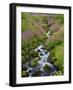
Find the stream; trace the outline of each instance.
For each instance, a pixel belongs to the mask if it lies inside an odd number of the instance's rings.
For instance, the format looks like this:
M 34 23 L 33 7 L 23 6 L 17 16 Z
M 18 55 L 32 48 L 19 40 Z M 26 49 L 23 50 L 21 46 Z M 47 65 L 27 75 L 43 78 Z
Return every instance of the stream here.
M 47 50 L 46 51 L 43 45 L 39 45 L 37 48 L 34 49 L 34 51 L 38 52 L 40 59 L 38 62 L 36 67 L 31 67 L 31 65 L 27 66 L 27 71 L 29 75 L 29 77 L 32 77 L 37 71 L 42 72 L 40 73 L 40 76 L 52 76 L 56 72 L 56 67 L 53 64 L 50 63 L 51 60 L 50 60 L 49 55 L 50 55 L 50 51 L 49 52 Z M 49 71 L 46 71 L 44 70 L 45 65 L 47 65 L 48 68 L 50 68 L 50 70 Z M 47 37 L 50 37 L 50 35 L 49 34 L 47 34 Z M 29 63 L 31 64 L 31 59 Z M 49 32 L 48 32 L 49 33 Z

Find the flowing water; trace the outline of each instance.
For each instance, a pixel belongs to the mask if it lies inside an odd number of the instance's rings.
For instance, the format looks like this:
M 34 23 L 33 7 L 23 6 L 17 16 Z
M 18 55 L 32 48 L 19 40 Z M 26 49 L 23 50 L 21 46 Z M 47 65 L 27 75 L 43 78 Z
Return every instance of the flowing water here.
M 43 45 L 39 45 L 36 49 L 34 49 L 34 51 L 38 52 L 40 59 L 38 62 L 36 67 L 31 67 L 31 60 L 29 60 L 30 62 L 29 63 L 30 65 L 27 66 L 28 69 L 27 69 L 27 71 L 29 75 L 29 77 L 32 77 L 34 73 L 36 73 L 37 71 L 40 71 L 41 72 L 40 76 L 50 76 L 53 75 L 53 73 L 55 73 L 56 72 L 56 69 L 55 66 L 53 64 L 51 64 L 49 59 L 50 51 L 49 52 L 48 51 L 44 49 L 44 46 Z M 51 69 L 49 71 L 46 71 L 44 70 L 45 65 L 47 65 Z M 47 37 L 50 37 L 49 34 L 47 34 L 48 36 Z M 49 32 L 48 32 L 49 33 Z

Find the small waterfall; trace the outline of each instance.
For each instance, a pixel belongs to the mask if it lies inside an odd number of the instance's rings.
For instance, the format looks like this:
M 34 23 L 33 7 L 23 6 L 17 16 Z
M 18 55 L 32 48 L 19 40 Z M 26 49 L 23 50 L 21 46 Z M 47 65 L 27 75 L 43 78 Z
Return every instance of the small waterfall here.
M 40 59 L 38 62 L 37 66 L 35 67 L 31 67 L 31 60 L 30 60 L 28 69 L 27 70 L 28 74 L 29 72 L 29 77 L 33 77 L 31 76 L 38 70 L 40 70 L 42 72 L 40 76 L 47 76 L 48 75 L 49 76 L 53 74 L 55 71 L 56 73 L 56 68 L 53 66 L 54 65 L 49 62 L 49 58 L 50 52 L 46 50 L 45 49 L 43 45 L 39 45 L 36 49 L 33 50 L 37 52 L 38 52 Z M 45 65 L 46 65 L 51 68 L 50 72 L 45 72 L 44 69 Z M 48 39 L 51 35 L 51 31 L 48 31 L 47 35 Z
M 48 31 L 47 34 L 48 39 L 51 35 L 51 31 Z
M 44 49 L 43 45 L 38 46 L 35 50 L 36 51 L 39 53 L 40 61 L 38 62 L 40 70 L 43 71 L 44 66 L 47 65 L 52 68 L 53 68 L 53 65 L 52 64 L 48 62 L 48 59 L 50 52 L 46 52 L 48 51 Z
M 29 68 L 27 70 L 28 74 L 29 72 L 29 77 L 32 77 L 33 73 L 35 73 L 37 70 L 38 69 L 42 72 L 41 75 L 42 76 L 52 75 L 54 71 L 55 73 L 56 70 L 52 64 L 50 63 L 48 59 L 49 59 L 50 52 L 47 52 L 47 50 L 45 50 L 43 45 L 41 45 L 39 46 L 34 50 L 37 52 L 38 52 L 40 59 L 38 62 L 37 67 L 33 67 L 29 66 Z M 51 69 L 50 73 L 46 72 L 45 72 L 43 68 L 46 66 L 44 65 L 46 65 L 51 68 Z

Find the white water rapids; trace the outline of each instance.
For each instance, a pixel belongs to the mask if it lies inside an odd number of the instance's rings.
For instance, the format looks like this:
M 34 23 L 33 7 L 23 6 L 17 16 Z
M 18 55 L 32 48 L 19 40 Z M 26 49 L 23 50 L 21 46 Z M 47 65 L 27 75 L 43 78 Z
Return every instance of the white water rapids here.
M 35 73 L 37 70 L 38 69 L 43 73 L 39 76 L 43 76 L 52 75 L 55 71 L 56 73 L 56 68 L 53 66 L 55 65 L 53 65 L 49 62 L 49 58 L 50 52 L 49 52 L 46 50 L 45 50 L 43 45 L 39 45 L 36 49 L 33 50 L 37 52 L 38 52 L 40 59 L 38 62 L 37 67 L 34 67 L 28 66 L 27 72 L 29 73 L 29 77 L 32 77 L 33 73 Z M 45 66 L 46 65 L 51 68 L 51 71 L 49 73 L 44 71 L 44 69 L 43 69 Z M 50 30 L 47 34 L 48 39 L 50 36 Z

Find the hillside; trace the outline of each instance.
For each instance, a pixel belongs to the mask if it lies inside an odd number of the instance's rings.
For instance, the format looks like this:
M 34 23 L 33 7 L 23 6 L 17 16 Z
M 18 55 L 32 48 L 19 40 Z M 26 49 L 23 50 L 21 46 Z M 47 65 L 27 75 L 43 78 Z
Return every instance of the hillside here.
M 40 58 L 37 52 L 36 52 L 33 50 L 39 46 L 39 45 L 43 45 L 45 49 L 49 52 L 50 52 L 50 54 L 48 58 L 48 61 L 50 57 L 50 61 L 57 69 L 56 73 L 52 74 L 55 75 L 63 75 L 64 73 L 64 49 L 63 51 L 64 47 L 64 15 L 62 14 L 42 14 L 34 13 L 36 14 L 32 13 L 24 13 L 22 12 L 21 16 L 22 16 L 21 20 L 22 19 L 21 23 L 22 21 L 21 25 L 22 24 L 21 28 L 22 30 L 22 48 L 21 46 L 22 50 L 22 66 L 24 65 L 28 63 L 28 61 L 31 61 L 31 65 L 32 67 L 36 67 L 37 63 L 38 62 Z M 23 71 L 23 66 L 22 68 L 22 77 L 27 76 L 28 76 L 28 73 L 26 73 L 27 68 L 26 70 L 25 67 Z M 50 32 L 50 33 L 47 38 L 47 33 Z M 38 75 L 40 75 L 39 73 Z M 40 71 L 39 72 L 40 74 Z

